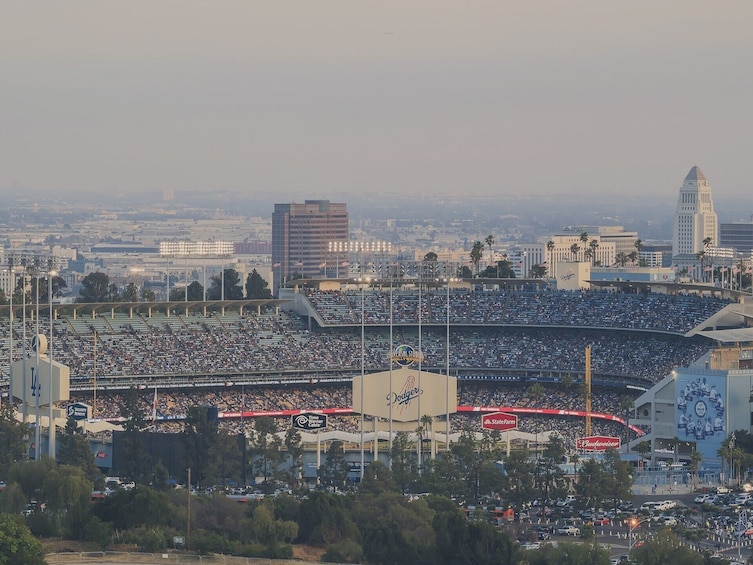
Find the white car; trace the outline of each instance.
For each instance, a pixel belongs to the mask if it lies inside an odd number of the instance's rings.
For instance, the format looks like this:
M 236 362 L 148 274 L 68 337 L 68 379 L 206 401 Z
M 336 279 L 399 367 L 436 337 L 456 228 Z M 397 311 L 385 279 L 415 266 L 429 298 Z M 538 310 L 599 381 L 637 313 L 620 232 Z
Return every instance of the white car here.
M 580 529 L 571 525 L 569 526 L 560 527 L 557 531 L 558 535 L 565 535 L 569 536 L 571 535 L 576 537 L 581 535 Z
M 696 496 L 694 500 L 695 503 L 705 503 L 710 502 L 713 497 L 711 494 L 701 494 L 697 496 Z
M 521 545 L 521 549 L 528 550 L 537 550 L 541 548 L 541 544 L 538 542 L 528 542 Z

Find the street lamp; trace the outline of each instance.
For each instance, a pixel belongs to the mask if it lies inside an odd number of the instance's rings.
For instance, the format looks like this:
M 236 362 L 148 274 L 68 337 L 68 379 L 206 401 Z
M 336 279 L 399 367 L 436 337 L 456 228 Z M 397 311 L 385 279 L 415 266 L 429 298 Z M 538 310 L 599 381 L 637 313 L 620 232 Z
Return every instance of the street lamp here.
M 632 549 L 634 545 L 633 536 L 633 532 L 642 524 L 650 521 L 650 518 L 645 518 L 641 519 L 637 518 L 630 518 L 627 522 L 629 529 L 629 537 L 628 558 L 631 559 L 632 557 Z

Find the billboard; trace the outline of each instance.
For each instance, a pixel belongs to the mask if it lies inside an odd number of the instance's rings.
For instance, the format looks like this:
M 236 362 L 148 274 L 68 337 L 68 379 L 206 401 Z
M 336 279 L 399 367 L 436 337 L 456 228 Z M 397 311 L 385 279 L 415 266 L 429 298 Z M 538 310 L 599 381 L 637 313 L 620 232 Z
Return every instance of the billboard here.
M 66 365 L 53 360 L 51 367 L 49 357 L 40 354 L 37 362 L 37 356 L 33 355 L 25 360 L 20 360 L 13 363 L 13 394 L 15 398 L 26 401 L 27 405 L 34 406 L 38 403 L 41 406 L 49 405 L 52 399 L 52 403 L 69 400 L 69 392 L 70 370 Z
M 679 441 L 695 442 L 697 450 L 706 458 L 717 458 L 716 452 L 727 435 L 725 414 L 727 393 L 727 382 L 725 376 L 717 375 L 703 375 L 684 373 L 679 369 L 675 387 L 676 400 L 675 405 L 675 424 Z
M 309 412 L 291 416 L 292 427 L 303 430 L 310 431 L 314 431 L 323 429 L 327 427 L 327 414 L 311 413 L 307 413 Z
M 507 431 L 517 429 L 518 423 L 518 417 L 513 414 L 509 414 L 501 412 L 495 412 L 497 413 L 487 414 L 482 417 L 482 428 L 492 430 Z
M 598 435 L 596 436 L 591 436 L 579 438 L 576 439 L 576 448 L 580 450 L 591 451 L 605 451 L 608 449 L 620 449 L 621 441 L 619 437 L 603 436 Z
M 353 411 L 367 415 L 402 422 L 418 421 L 422 415 L 435 416 L 444 415 L 448 410 L 450 414 L 457 412 L 457 378 L 440 374 L 420 371 L 415 368 L 401 367 L 390 372 L 386 371 L 353 378 Z M 363 392 L 363 410 L 360 404 Z

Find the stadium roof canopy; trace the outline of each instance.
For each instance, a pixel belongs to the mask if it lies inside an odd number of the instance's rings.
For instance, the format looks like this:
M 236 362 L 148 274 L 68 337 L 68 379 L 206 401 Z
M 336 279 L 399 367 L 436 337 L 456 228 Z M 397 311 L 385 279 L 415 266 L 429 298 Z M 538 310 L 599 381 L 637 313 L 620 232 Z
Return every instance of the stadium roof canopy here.
M 204 314 L 208 311 L 240 310 L 250 307 L 256 308 L 275 307 L 287 301 L 286 299 L 240 299 L 236 300 L 178 301 L 152 302 L 103 302 L 89 303 L 85 302 L 67 303 L 53 303 L 53 310 L 58 314 L 72 314 L 74 318 L 81 314 L 86 313 L 90 315 L 100 312 L 142 312 L 149 311 L 164 312 L 169 311 L 189 313 L 194 312 L 199 312 Z M 18 318 L 23 308 L 23 304 L 13 304 L 14 316 Z M 0 305 L 0 316 L 8 317 L 9 305 Z M 44 304 L 40 304 L 43 313 L 49 308 Z
M 738 343 L 753 342 L 753 328 L 735 328 L 733 329 L 726 329 L 702 331 L 697 332 L 696 335 L 700 335 L 714 340 L 721 343 Z

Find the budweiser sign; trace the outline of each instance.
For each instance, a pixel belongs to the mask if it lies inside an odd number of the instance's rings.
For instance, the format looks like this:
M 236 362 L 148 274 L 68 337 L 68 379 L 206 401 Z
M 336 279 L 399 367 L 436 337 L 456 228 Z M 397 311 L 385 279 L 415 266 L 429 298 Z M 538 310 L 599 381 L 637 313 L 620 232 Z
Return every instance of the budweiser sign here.
M 590 436 L 588 437 L 578 438 L 576 441 L 576 445 L 577 449 L 589 451 L 604 451 L 608 449 L 620 449 L 621 441 L 619 437 L 599 436 Z
M 516 429 L 518 424 L 518 418 L 516 415 L 507 413 L 497 412 L 498 413 L 493 413 L 482 416 L 482 428 L 486 429 L 503 431 Z

